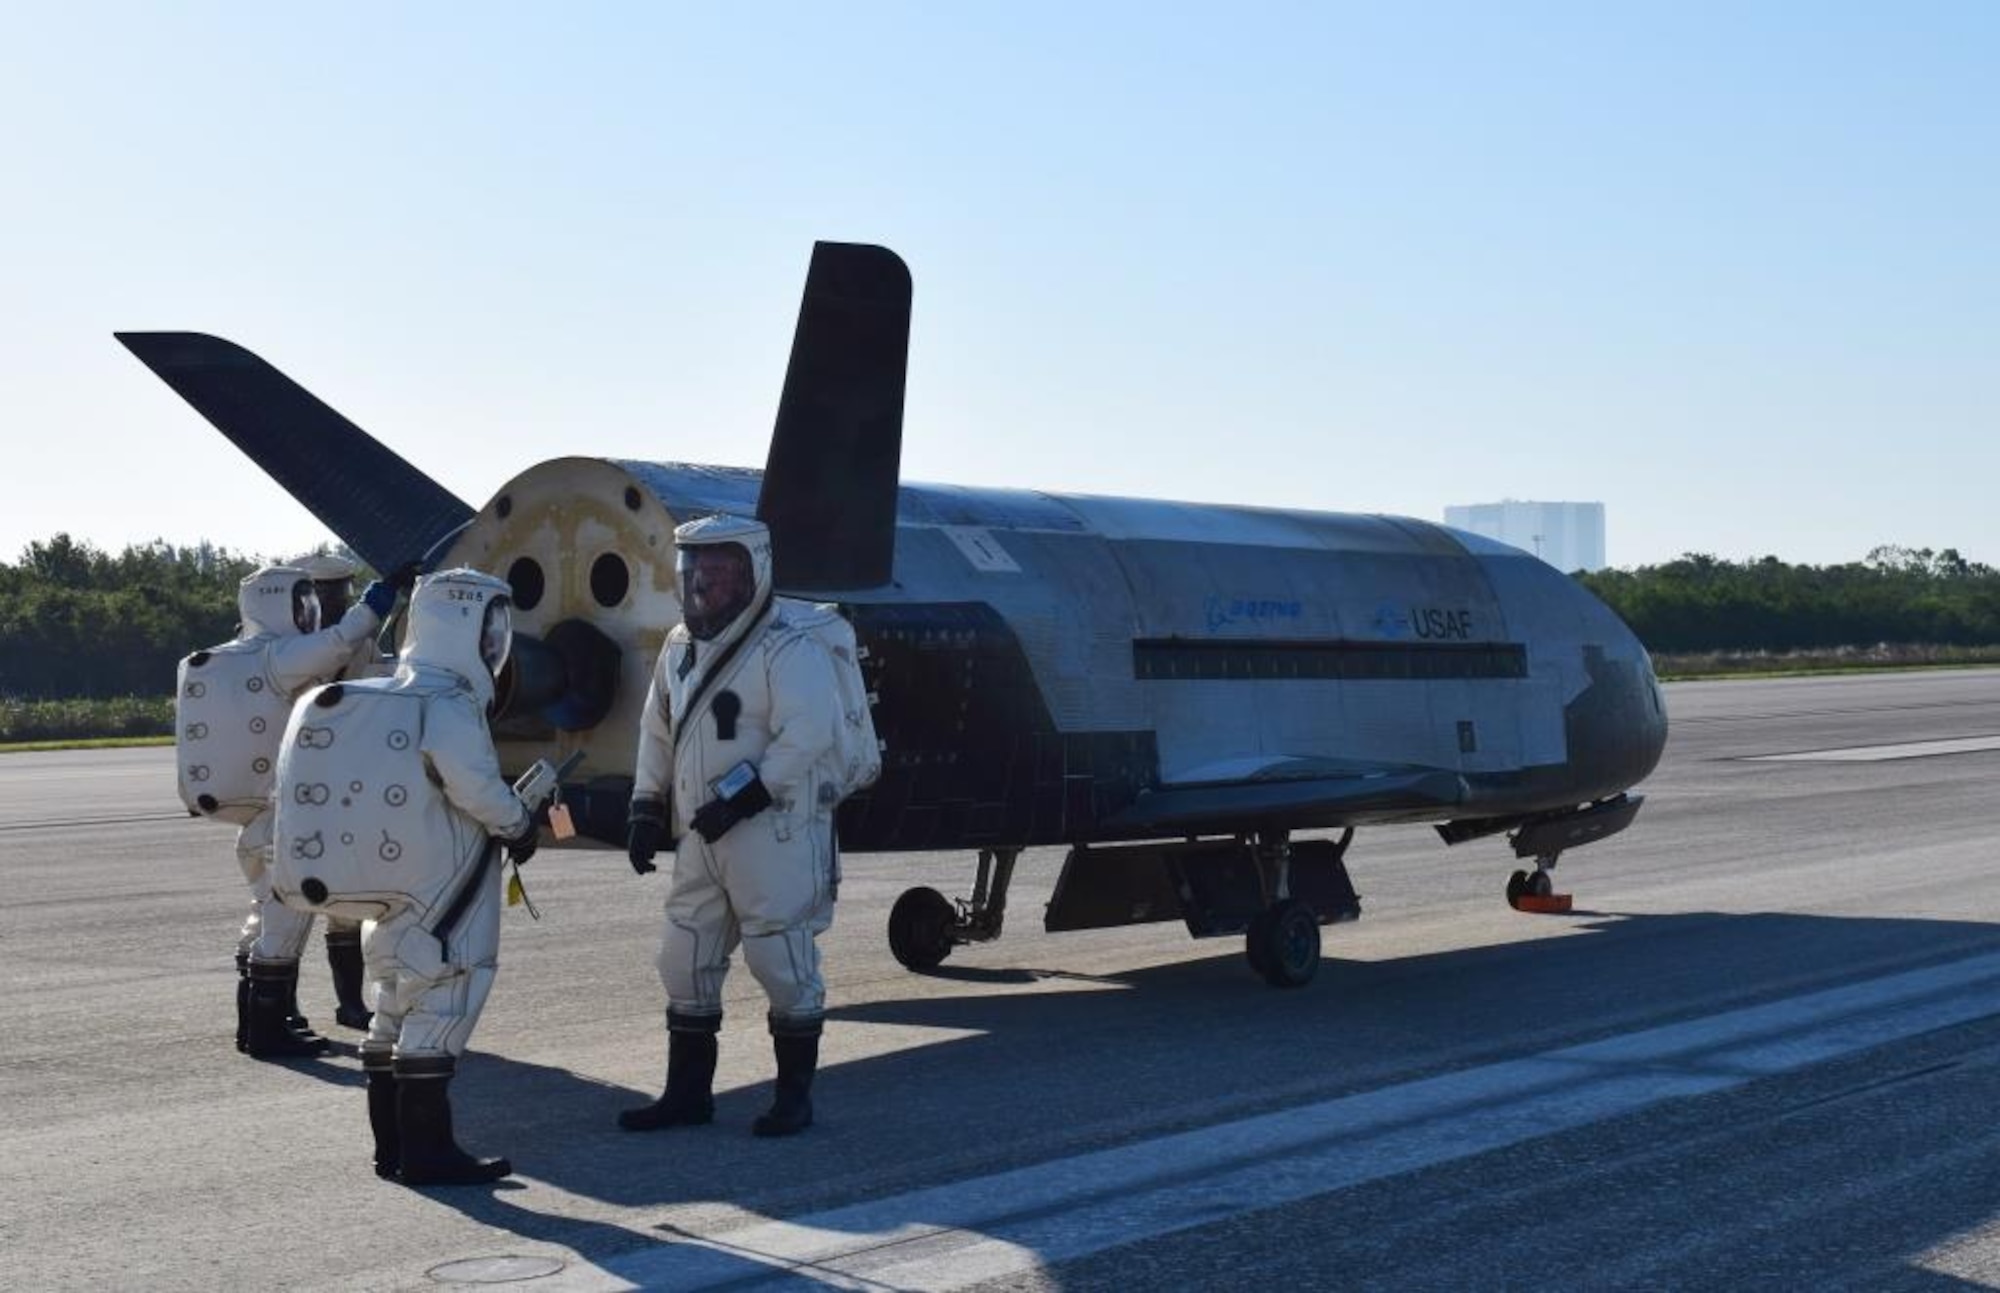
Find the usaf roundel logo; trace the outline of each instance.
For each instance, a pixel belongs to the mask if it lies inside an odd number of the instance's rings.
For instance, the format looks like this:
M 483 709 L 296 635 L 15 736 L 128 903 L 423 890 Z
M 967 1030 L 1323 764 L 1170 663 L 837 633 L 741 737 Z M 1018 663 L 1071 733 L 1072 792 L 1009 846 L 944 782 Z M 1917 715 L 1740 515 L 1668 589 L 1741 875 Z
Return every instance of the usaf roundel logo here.
M 1403 610 L 1392 603 L 1385 602 L 1377 608 L 1372 622 L 1377 633 L 1385 638 L 1398 640 L 1409 636 L 1411 629 L 1410 617 Z

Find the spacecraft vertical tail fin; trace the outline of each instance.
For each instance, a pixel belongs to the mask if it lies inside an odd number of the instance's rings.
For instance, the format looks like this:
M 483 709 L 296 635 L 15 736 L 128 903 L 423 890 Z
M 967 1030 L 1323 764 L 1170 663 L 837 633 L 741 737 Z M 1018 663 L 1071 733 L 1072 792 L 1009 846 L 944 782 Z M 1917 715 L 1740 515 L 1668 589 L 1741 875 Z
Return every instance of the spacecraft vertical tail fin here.
M 909 270 L 893 252 L 878 246 L 821 242 L 814 248 L 759 499 L 757 516 L 771 528 L 776 582 L 782 590 L 808 592 L 875 587 L 889 582 L 892 572 L 912 291 Z

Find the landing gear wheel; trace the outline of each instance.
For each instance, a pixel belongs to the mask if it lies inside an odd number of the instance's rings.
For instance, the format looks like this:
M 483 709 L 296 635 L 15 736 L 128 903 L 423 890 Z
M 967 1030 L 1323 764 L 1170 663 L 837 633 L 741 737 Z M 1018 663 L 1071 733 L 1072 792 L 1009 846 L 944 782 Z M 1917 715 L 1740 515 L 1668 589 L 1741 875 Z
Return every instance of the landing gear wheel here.
M 1253 922 L 1246 941 L 1246 952 L 1266 982 L 1277 987 L 1302 987 L 1314 977 L 1320 958 L 1320 935 L 1317 915 L 1309 905 L 1297 899 L 1286 899 L 1274 905 Z
M 920 972 L 935 969 L 947 958 L 952 948 L 951 930 L 956 921 L 956 911 L 952 903 L 936 890 L 926 887 L 908 889 L 897 899 L 888 918 L 888 935 L 890 948 L 895 959 L 907 969 Z
M 1509 906 L 1518 910 L 1523 897 L 1549 897 L 1553 892 L 1552 878 L 1548 872 L 1539 868 L 1533 872 L 1518 870 L 1511 875 L 1506 885 L 1506 896 Z

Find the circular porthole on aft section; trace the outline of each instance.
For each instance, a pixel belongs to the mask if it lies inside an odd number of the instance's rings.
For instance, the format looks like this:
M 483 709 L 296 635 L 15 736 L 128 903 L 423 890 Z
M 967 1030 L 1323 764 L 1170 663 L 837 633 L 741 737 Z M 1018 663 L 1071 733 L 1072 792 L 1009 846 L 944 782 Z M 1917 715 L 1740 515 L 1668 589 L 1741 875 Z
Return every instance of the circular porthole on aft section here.
M 538 562 L 529 557 L 522 557 L 515 560 L 508 569 L 507 581 L 511 588 L 515 607 L 523 611 L 531 611 L 540 603 L 545 591 L 545 575 Z
M 608 608 L 617 606 L 624 600 L 629 589 L 630 579 L 629 570 L 624 560 L 616 553 L 601 554 L 591 565 L 589 580 L 592 596 L 602 606 Z

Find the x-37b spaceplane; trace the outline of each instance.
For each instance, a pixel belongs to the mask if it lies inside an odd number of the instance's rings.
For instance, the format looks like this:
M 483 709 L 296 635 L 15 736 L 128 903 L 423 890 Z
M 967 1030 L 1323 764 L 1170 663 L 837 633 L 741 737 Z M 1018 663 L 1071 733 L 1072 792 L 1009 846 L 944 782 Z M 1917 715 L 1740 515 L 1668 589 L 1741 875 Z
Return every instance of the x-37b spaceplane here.
M 856 630 L 884 752 L 880 780 L 839 809 L 839 840 L 846 851 L 976 850 L 974 892 L 965 900 L 914 887 L 895 904 L 888 933 L 894 955 L 912 969 L 934 968 L 956 945 L 998 936 L 1019 851 L 1048 844 L 1069 850 L 1044 917 L 1051 932 L 1180 919 L 1195 936 L 1244 934 L 1249 963 L 1273 985 L 1303 984 L 1319 964 L 1321 927 L 1360 914 L 1344 860 L 1357 826 L 1430 822 L 1449 845 L 1502 836 L 1525 864 L 1506 884 L 1510 902 L 1547 892 L 1557 856 L 1625 828 L 1665 744 L 1667 715 L 1648 655 L 1623 622 L 1576 582 L 1526 552 L 1416 519 L 905 483 L 899 477 L 912 284 L 902 260 L 879 246 L 821 243 L 814 249 L 765 470 L 565 456 L 530 466 L 475 510 L 254 354 L 216 336 L 179 332 L 120 333 L 129 349 L 374 567 L 473 565 L 510 581 L 519 631 L 494 719 L 503 765 L 586 755 L 564 797 L 584 836 L 622 845 L 640 712 L 657 649 L 678 618 L 673 528 L 710 512 L 754 514 L 770 525 L 779 591 L 837 605 Z

